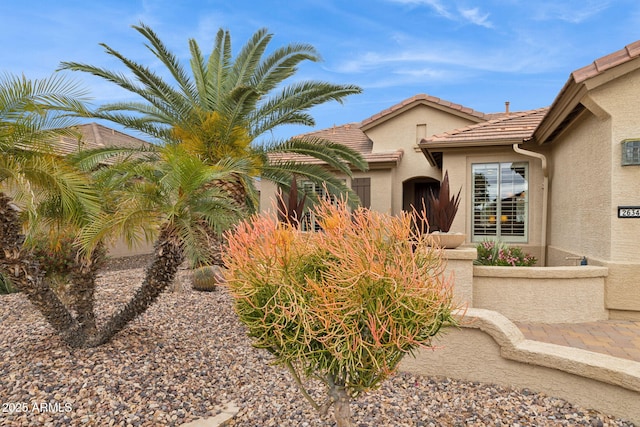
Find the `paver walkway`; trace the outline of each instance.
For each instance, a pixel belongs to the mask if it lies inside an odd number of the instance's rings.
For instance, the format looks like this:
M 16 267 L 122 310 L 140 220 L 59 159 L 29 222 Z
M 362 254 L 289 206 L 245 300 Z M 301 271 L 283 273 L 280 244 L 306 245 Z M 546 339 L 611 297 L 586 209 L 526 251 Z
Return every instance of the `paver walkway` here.
M 608 320 L 596 322 L 568 324 L 534 324 L 518 322 L 514 322 L 522 332 L 527 339 L 578 348 L 640 362 L 640 321 L 620 321 Z

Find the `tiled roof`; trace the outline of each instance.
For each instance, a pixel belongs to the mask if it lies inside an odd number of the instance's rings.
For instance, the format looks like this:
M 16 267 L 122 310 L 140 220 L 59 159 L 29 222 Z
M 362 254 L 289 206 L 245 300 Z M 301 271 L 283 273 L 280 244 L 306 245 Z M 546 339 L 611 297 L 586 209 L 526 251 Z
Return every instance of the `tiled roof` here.
M 373 143 L 364 132 L 361 131 L 359 123 L 351 123 L 338 126 L 335 126 L 304 134 L 299 136 L 300 137 L 320 138 L 329 140 L 333 142 L 342 144 L 363 154 L 372 152 Z
M 609 69 L 622 64 L 640 56 L 640 41 L 636 41 L 622 49 L 597 59 L 593 63 L 574 71 L 571 75 L 576 83 L 580 83 L 601 73 Z
M 505 143 L 520 142 L 524 139 L 530 137 L 547 112 L 549 108 L 540 108 L 540 109 L 502 114 L 497 118 L 481 123 L 472 125 L 429 137 L 422 140 L 419 145 L 423 148 L 461 144 L 468 145 L 476 143 L 480 143 L 488 145 L 493 142 L 496 143 Z
M 77 130 L 81 133 L 81 140 L 70 137 L 62 137 L 55 143 L 56 149 L 60 154 L 65 155 L 73 153 L 79 150 L 85 150 L 109 147 L 117 147 L 136 148 L 151 145 L 148 142 L 96 123 L 90 123 L 76 126 Z
M 365 128 L 377 121 L 391 115 L 396 112 L 414 103 L 428 102 L 474 117 L 480 120 L 488 120 L 488 115 L 474 110 L 470 108 L 457 104 L 432 96 L 425 94 L 418 94 L 386 109 L 364 120 L 360 123 L 360 127 Z
M 378 152 L 372 153 L 373 143 L 360 128 L 359 124 L 354 123 L 336 126 L 296 136 L 296 138 L 307 139 L 317 138 L 329 140 L 333 142 L 342 144 L 360 153 L 368 163 L 397 163 L 402 157 L 404 151 L 400 150 Z M 306 156 L 281 154 L 271 154 L 273 160 L 290 161 L 288 160 L 302 161 L 314 164 L 322 164 L 323 162 L 317 159 Z
M 626 71 L 640 68 L 640 63 L 636 59 L 640 57 L 640 41 L 636 41 L 617 51 L 597 59 L 588 65 L 572 72 L 569 78 L 554 100 L 547 115 L 535 131 L 533 137 L 539 144 L 550 143 L 556 139 L 585 107 L 581 104 L 584 93 L 599 85 L 618 77 Z M 619 72 L 612 72 L 608 78 L 605 73 L 609 70 L 626 64 L 630 66 Z M 593 85 L 589 85 L 586 81 L 602 76 L 602 81 L 595 80 Z

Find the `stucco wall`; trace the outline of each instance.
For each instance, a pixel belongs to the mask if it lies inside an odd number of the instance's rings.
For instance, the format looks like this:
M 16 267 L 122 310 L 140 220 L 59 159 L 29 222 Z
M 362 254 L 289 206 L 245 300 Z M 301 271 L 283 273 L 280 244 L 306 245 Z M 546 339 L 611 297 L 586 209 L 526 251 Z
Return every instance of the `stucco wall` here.
M 589 112 L 585 112 L 553 146 L 550 162 L 550 185 L 549 230 L 549 245 L 559 247 L 578 254 L 607 259 L 610 255 L 610 218 L 612 210 L 609 196 L 610 188 L 611 150 L 610 143 L 610 120 L 600 120 Z
M 611 168 L 610 187 L 611 206 L 606 219 L 610 222 L 611 232 L 610 261 L 640 263 L 640 218 L 634 219 L 627 219 L 617 218 L 617 206 L 640 206 L 640 166 L 621 166 L 621 144 L 624 139 L 635 138 L 640 139 L 640 118 L 638 106 L 638 94 L 640 94 L 640 71 L 636 71 L 594 90 L 590 94 L 591 99 L 611 116 L 611 124 L 610 147 L 608 151 Z M 603 155 L 607 154 L 606 150 Z
M 429 136 L 469 125 L 474 122 L 425 105 L 418 105 L 391 118 L 370 129 L 365 130 L 367 134 L 373 142 L 373 152 L 403 149 L 404 155 L 400 163 L 394 172 L 394 178 L 391 214 L 397 214 L 402 211 L 403 190 L 402 183 L 407 180 L 416 177 L 430 177 L 441 181 L 441 172 L 436 168 L 431 166 L 423 154 L 417 147 L 417 143 L 420 136 L 416 125 L 426 124 L 426 136 Z
M 454 303 L 458 308 L 474 307 L 473 294 L 474 285 L 473 268 L 473 262 L 477 257 L 477 250 L 474 248 L 459 248 L 457 249 L 444 249 L 444 257 L 446 260 L 446 265 L 444 273 L 444 278 L 452 280 L 454 287 Z
M 108 252 L 108 256 L 116 258 L 132 256 L 140 255 L 144 255 L 153 253 L 153 243 L 143 243 L 138 246 L 131 248 L 128 246 L 124 240 L 119 240 L 109 247 Z
M 605 307 L 605 278 L 609 269 L 602 267 L 590 266 L 568 267 L 500 267 L 474 266 L 473 307 L 497 311 L 513 321 L 552 323 L 572 323 L 597 321 L 609 319 L 608 312 Z
M 406 356 L 400 364 L 400 370 L 426 376 L 444 377 L 502 385 L 507 387 L 526 388 L 560 398 L 589 409 L 599 410 L 640 424 L 640 363 L 568 347 L 526 340 L 514 324 L 498 313 L 486 310 L 469 309 L 462 321 L 462 328 L 448 328 L 433 343 L 438 347 L 434 350 L 427 349 L 417 352 L 416 357 Z
M 593 89 L 583 98 L 583 102 L 588 108 L 559 139 L 551 144 L 553 152 L 549 238 L 549 259 L 556 265 L 567 264 L 566 256 L 586 256 L 590 263 L 609 267 L 609 275 L 606 280 L 606 304 L 613 317 L 637 319 L 640 311 L 640 261 L 640 219 L 625 219 L 617 217 L 617 206 L 640 206 L 640 166 L 621 166 L 621 144 L 624 139 L 640 137 L 640 121 L 638 117 L 637 96 L 640 91 L 640 71 L 634 71 Z
M 393 210 L 392 202 L 393 203 L 392 195 L 394 184 L 393 170 L 369 170 L 371 171 L 354 174 L 354 178 L 363 177 L 371 177 L 371 209 L 383 213 L 391 213 Z

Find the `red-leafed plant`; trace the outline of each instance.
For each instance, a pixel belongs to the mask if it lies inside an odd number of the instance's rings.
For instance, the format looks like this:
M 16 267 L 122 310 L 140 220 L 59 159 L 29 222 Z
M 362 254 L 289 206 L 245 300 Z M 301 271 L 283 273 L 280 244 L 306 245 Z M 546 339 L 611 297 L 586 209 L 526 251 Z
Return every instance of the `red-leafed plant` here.
M 306 194 L 303 194 L 301 199 L 299 196 L 297 182 L 294 175 L 287 195 L 283 194 L 282 189 L 278 189 L 277 205 L 278 217 L 280 221 L 292 224 L 292 225 L 299 226 L 303 213 L 306 200 Z
M 235 300 L 235 309 L 256 347 L 268 350 L 275 358 L 275 362 L 288 368 L 303 394 L 321 414 L 333 405 L 337 427 L 352 426 L 349 401 L 360 393 L 375 388 L 395 371 L 402 357 L 418 348 L 431 346 L 432 340 L 445 324 L 453 324 L 452 286 L 443 276 L 443 263 L 440 251 L 427 245 L 428 236 L 415 233 L 415 214 L 389 215 L 360 208 L 353 213 L 341 202 L 334 206 L 328 201 L 321 201 L 313 210 L 323 232 L 302 232 L 290 223 L 280 222 L 276 215 L 262 215 L 240 224 L 228 237 L 228 250 L 225 256 L 226 282 Z M 306 389 L 302 378 L 318 378 L 325 384 L 328 398 L 323 404 L 316 403 Z
M 439 193 L 437 197 L 431 191 L 429 195 L 429 209 L 427 214 L 430 232 L 439 231 L 444 233 L 449 232 L 454 219 L 457 213 L 460 201 L 461 188 L 455 197 L 450 195 L 450 187 L 449 182 L 448 173 L 447 170 L 441 183 Z

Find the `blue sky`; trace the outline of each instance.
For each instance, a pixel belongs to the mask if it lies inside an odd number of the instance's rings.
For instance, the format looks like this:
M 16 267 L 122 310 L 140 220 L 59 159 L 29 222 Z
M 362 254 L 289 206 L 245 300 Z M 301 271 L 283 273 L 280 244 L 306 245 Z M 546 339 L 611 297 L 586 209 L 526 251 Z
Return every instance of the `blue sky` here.
M 274 34 L 272 48 L 296 42 L 311 43 L 325 60 L 301 67 L 295 79 L 313 79 L 360 85 L 364 93 L 347 98 L 343 105 L 332 103 L 311 110 L 319 128 L 360 121 L 417 93 L 425 93 L 487 113 L 504 111 L 504 101 L 510 101 L 512 111 L 532 109 L 550 105 L 573 71 L 640 38 L 640 2 L 633 0 L 311 0 L 288 1 L 269 0 L 24 0 L 0 2 L 0 73 L 24 74 L 31 79 L 49 76 L 62 61 L 77 61 L 121 71 L 121 66 L 107 55 L 99 44 L 104 42 L 128 57 L 155 68 L 158 64 L 144 46 L 142 37 L 130 26 L 142 22 L 150 26 L 173 52 L 186 61 L 188 57 L 188 38 L 195 38 L 204 52 L 210 51 L 217 29 L 230 29 L 234 52 L 259 28 L 266 27 Z M 106 102 L 130 100 L 129 94 L 103 81 L 81 73 L 70 74 L 89 89 L 96 105 Z M 282 128 L 275 136 L 286 137 L 312 129 Z

